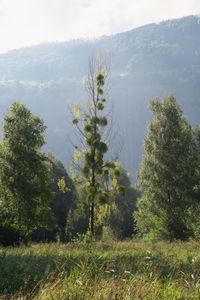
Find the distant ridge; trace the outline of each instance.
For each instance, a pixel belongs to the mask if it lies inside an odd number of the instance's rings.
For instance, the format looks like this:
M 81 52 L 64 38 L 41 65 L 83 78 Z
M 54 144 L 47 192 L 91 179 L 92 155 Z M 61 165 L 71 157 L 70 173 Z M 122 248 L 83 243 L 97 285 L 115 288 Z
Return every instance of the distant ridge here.
M 47 135 L 47 144 L 44 150 L 51 150 L 55 156 L 63 161 L 66 167 L 69 167 L 72 150 L 68 137 L 73 138 L 72 129 L 70 125 L 70 118 L 67 113 L 67 100 L 73 102 L 77 100 L 85 101 L 86 97 L 82 84 L 84 76 L 87 74 L 88 58 L 100 51 L 106 51 L 113 54 L 112 85 L 112 100 L 114 105 L 115 123 L 117 136 L 114 144 L 113 140 L 113 151 L 120 149 L 122 144 L 121 160 L 133 177 L 137 169 L 141 158 L 142 150 L 141 146 L 146 130 L 147 120 L 151 117 L 147 110 L 148 99 L 172 92 L 177 99 L 191 124 L 200 123 L 200 15 L 174 19 L 146 25 L 124 32 L 108 36 L 104 36 L 95 40 L 75 40 L 63 42 L 47 43 L 29 47 L 25 47 L 0 55 L 0 111 L 1 115 L 6 111 L 13 100 L 18 99 L 25 103 L 34 112 L 39 113 L 44 120 L 48 128 Z

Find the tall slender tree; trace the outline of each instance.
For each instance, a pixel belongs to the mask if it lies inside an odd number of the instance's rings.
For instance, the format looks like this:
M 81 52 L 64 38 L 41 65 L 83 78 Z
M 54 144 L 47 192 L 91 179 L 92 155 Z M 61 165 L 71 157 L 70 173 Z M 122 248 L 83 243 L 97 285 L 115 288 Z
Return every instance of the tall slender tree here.
M 99 204 L 104 204 L 108 202 L 109 196 L 109 169 L 115 169 L 113 183 L 113 188 L 117 188 L 117 178 L 120 174 L 119 170 L 115 168 L 115 163 L 113 162 L 105 161 L 105 155 L 108 150 L 108 141 L 104 129 L 107 125 L 108 121 L 105 113 L 106 93 L 108 86 L 109 67 L 102 58 L 100 55 L 96 60 L 90 60 L 88 76 L 86 82 L 86 88 L 89 98 L 87 108 L 80 109 L 80 107 L 76 106 L 74 108 L 74 118 L 72 122 L 76 129 L 79 135 L 83 138 L 81 142 L 81 149 L 76 148 L 75 153 L 74 160 L 77 164 L 79 157 L 83 158 L 83 165 L 80 167 L 81 171 L 81 175 L 83 175 L 86 181 L 87 198 L 86 199 L 90 208 L 90 231 L 92 236 L 94 236 L 95 226 L 95 206 Z M 118 187 L 119 191 L 123 191 L 123 187 Z

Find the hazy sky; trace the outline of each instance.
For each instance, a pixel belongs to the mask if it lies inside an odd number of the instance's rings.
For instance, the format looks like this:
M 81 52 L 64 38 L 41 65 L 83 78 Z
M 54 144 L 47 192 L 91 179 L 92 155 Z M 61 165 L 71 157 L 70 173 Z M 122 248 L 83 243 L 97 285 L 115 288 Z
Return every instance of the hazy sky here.
M 62 41 L 77 38 L 91 38 L 129 30 L 148 23 L 157 22 L 172 18 L 176 18 L 192 14 L 200 14 L 200 0 L 0 0 L 0 53 L 5 52 L 11 49 L 18 48 L 24 46 L 37 44 L 42 42 L 57 41 Z

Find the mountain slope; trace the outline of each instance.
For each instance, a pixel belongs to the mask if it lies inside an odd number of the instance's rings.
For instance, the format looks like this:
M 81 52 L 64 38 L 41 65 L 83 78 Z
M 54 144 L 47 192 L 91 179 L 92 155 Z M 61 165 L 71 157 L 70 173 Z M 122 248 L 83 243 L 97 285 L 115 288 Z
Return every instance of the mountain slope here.
M 127 32 L 105 37 L 92 41 L 79 40 L 61 43 L 44 44 L 12 51 L 0 56 L 0 115 L 5 111 L 14 99 L 24 102 L 35 113 L 39 113 L 44 120 L 48 128 L 47 133 L 47 145 L 44 150 L 50 149 L 69 168 L 71 155 L 73 151 L 70 141 L 73 137 L 70 118 L 67 112 L 67 100 L 73 103 L 79 99 L 81 102 L 87 99 L 82 83 L 85 75 L 87 76 L 88 58 L 100 51 L 106 51 L 113 54 L 113 65 L 111 82 L 112 88 L 112 102 L 114 107 L 115 125 L 113 129 L 116 137 L 112 142 L 114 150 L 121 149 L 121 159 L 127 169 L 134 175 L 138 167 L 142 151 L 141 145 L 146 131 L 147 120 L 151 117 L 147 110 L 148 99 L 172 92 L 180 103 L 189 121 L 192 125 L 200 121 L 200 16 L 190 16 L 179 19 L 162 22 L 158 24 L 151 24 Z

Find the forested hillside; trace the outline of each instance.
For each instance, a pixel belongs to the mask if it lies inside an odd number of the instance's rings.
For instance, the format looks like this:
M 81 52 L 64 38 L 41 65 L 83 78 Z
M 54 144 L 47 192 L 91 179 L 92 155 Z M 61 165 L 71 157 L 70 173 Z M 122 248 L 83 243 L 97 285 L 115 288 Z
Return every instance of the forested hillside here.
M 73 149 L 69 140 L 73 139 L 73 134 L 70 115 L 67 110 L 67 100 L 73 104 L 76 100 L 85 101 L 86 97 L 83 85 L 84 78 L 87 74 L 88 64 L 88 58 L 98 52 L 107 52 L 113 54 L 113 64 L 111 80 L 113 109 L 114 109 L 114 119 L 113 132 L 116 133 L 113 142 L 114 151 L 121 150 L 121 160 L 127 170 L 131 172 L 133 180 L 141 158 L 142 150 L 141 146 L 145 133 L 147 121 L 150 117 L 147 108 L 147 102 L 151 98 L 172 92 L 192 125 L 200 122 L 200 108 L 199 104 L 200 86 L 200 16 L 190 16 L 179 19 L 166 21 L 156 24 L 147 25 L 127 32 L 101 38 L 93 41 L 81 40 L 59 43 L 46 44 L 14 50 L 0 56 L 0 116 L 6 111 L 13 100 L 19 100 L 27 104 L 33 113 L 38 113 L 44 121 L 47 127 L 47 144 L 44 150 L 49 150 L 69 168 Z

